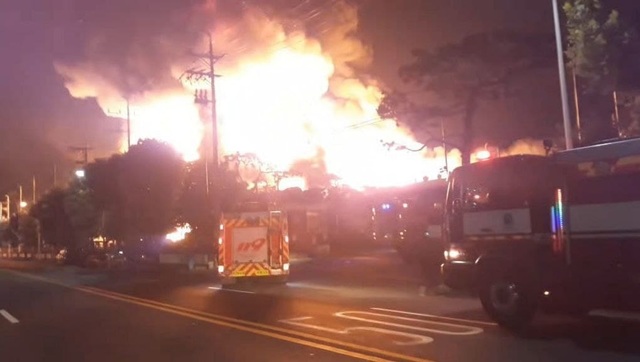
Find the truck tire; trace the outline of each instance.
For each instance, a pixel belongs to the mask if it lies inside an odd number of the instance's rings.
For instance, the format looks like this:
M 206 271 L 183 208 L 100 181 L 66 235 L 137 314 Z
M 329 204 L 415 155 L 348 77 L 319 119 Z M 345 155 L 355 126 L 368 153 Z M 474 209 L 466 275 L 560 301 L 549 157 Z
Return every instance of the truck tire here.
M 501 269 L 499 270 L 485 271 L 479 277 L 479 296 L 483 307 L 487 314 L 502 327 L 513 332 L 519 332 L 527 328 L 532 320 L 538 307 L 539 297 L 534 279 L 526 272 L 522 270 L 508 269 Z
M 413 255 L 409 249 L 406 245 L 397 245 L 395 248 L 402 261 L 407 264 L 411 264 L 413 263 L 415 259 Z

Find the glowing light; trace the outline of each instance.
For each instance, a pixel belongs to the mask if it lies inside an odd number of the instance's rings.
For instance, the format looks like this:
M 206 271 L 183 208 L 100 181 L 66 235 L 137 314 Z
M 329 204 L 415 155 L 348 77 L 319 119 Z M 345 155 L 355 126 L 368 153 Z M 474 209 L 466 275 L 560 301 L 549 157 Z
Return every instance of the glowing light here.
M 85 176 L 85 170 L 81 169 L 79 169 L 75 171 L 75 176 L 80 179 L 84 178 Z
M 481 150 L 476 153 L 476 158 L 479 160 L 488 160 L 490 157 L 491 159 L 491 154 L 489 150 Z
M 185 224 L 187 225 L 176 227 L 175 231 L 166 235 L 166 239 L 174 243 L 176 243 L 182 241 L 186 238 L 186 235 L 192 231 L 192 230 L 189 224 Z

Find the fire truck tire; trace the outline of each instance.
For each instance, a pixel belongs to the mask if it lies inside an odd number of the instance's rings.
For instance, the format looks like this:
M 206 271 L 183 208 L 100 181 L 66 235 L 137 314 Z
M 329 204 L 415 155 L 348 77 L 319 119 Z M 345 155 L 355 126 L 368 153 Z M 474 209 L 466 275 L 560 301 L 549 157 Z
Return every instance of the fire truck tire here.
M 221 277 L 220 279 L 220 283 L 223 287 L 233 285 L 237 283 L 237 279 L 236 278 L 228 277 Z
M 532 278 L 528 277 L 525 271 L 513 269 L 503 269 L 501 270 L 487 270 L 479 276 L 479 296 L 483 307 L 487 314 L 502 327 L 513 332 L 519 332 L 525 329 L 529 326 L 538 308 L 538 295 L 536 291 L 535 283 Z
M 277 276 L 273 276 L 271 277 L 271 281 L 276 284 L 285 284 L 288 282 L 289 276 L 290 275 L 279 275 Z
M 414 257 L 410 250 L 408 250 L 408 248 L 401 246 L 397 246 L 395 250 L 399 253 L 398 254 L 404 263 L 411 264 L 414 262 Z

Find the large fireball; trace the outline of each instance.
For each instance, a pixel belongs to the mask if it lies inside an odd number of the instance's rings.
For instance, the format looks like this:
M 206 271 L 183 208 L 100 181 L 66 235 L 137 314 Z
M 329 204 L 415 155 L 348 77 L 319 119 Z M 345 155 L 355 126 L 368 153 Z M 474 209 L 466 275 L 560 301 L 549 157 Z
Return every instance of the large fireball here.
M 369 186 L 396 186 L 436 177 L 444 165 L 442 149 L 413 152 L 385 148 L 383 142 L 392 142 L 414 148 L 421 147 L 408 130 L 401 127 L 393 120 L 379 118 L 376 111 L 383 95 L 374 81 L 362 81 L 350 65 L 370 56 L 369 50 L 353 36 L 357 26 L 357 11 L 343 4 L 340 8 L 343 16 L 325 35 L 315 39 L 300 30 L 287 31 L 277 19 L 257 9 L 245 9 L 244 14 L 231 20 L 219 19 L 213 34 L 217 53 L 228 53 L 216 65 L 217 112 L 219 125 L 220 154 L 255 154 L 270 170 L 287 171 L 307 160 L 328 175 L 335 175 L 340 183 L 357 188 Z M 203 139 L 209 145 L 210 116 L 208 106 L 194 104 L 193 90 L 210 88 L 206 81 L 198 84 L 177 81 L 189 65 L 181 55 L 174 60 L 170 74 L 176 83 L 168 90 L 146 92 L 137 96 L 132 103 L 132 139 L 157 138 L 172 144 L 188 161 L 203 156 L 200 152 Z M 95 97 L 105 111 L 123 102 L 118 89 L 101 73 L 96 65 L 88 62 L 74 67 L 58 65 L 58 70 L 68 78 L 67 86 L 73 95 L 79 97 Z M 281 185 L 295 185 L 300 178 L 281 181 Z M 207 39 L 204 35 L 196 48 L 206 49 Z M 450 170 L 459 163 L 459 158 L 451 157 Z

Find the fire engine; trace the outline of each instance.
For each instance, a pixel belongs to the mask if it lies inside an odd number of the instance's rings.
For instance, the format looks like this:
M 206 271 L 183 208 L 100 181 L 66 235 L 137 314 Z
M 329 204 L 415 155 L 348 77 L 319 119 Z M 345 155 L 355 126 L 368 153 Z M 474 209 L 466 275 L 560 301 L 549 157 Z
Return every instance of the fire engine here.
M 605 318 L 639 319 L 640 306 L 640 139 L 631 139 L 558 152 L 549 156 L 511 156 L 484 161 L 460 167 L 453 172 L 448 182 L 448 191 L 444 208 L 445 219 L 443 233 L 447 246 L 441 270 L 445 284 L 453 288 L 471 289 L 477 291 L 485 311 L 499 324 L 510 329 L 519 329 L 528 325 L 537 311 L 582 313 Z
M 286 213 L 274 207 L 268 203 L 248 202 L 239 206 L 237 210 L 223 212 L 221 216 L 220 232 L 217 244 L 218 264 L 218 272 L 224 284 L 251 277 L 269 279 L 281 282 L 287 282 L 290 264 L 289 257 L 289 246 L 288 223 Z
M 385 240 L 392 243 L 405 262 L 422 262 L 434 260 L 434 256 L 441 258 L 443 249 L 441 239 L 442 212 L 434 207 L 444 201 L 447 185 L 445 180 L 434 180 L 419 183 L 411 186 L 385 193 L 383 198 L 377 197 L 378 201 L 371 209 L 372 231 L 372 239 L 377 240 Z M 440 264 L 436 262 L 436 267 Z

